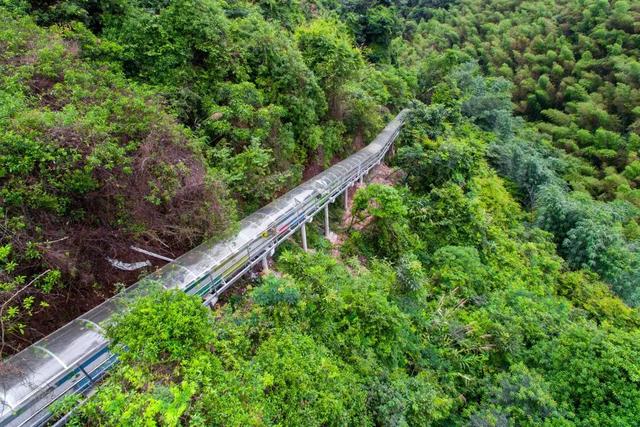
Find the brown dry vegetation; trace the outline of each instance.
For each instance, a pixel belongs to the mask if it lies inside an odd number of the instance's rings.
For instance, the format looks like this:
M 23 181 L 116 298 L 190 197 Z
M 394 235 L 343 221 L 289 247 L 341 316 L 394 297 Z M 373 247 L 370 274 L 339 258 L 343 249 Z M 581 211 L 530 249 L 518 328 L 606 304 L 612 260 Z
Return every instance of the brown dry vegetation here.
M 43 336 L 112 295 L 117 283 L 132 284 L 143 271 L 118 271 L 108 263 L 107 257 L 127 262 L 141 261 L 148 257 L 129 249 L 132 244 L 174 258 L 208 237 L 221 236 L 230 228 L 234 215 L 224 184 L 209 173 L 202 156 L 187 132 L 164 111 L 160 99 L 128 86 L 120 76 L 104 69 L 99 71 L 79 59 L 79 45 L 32 29 L 17 36 L 0 53 L 1 79 L 9 79 L 18 74 L 24 83 L 14 96 L 21 103 L 2 120 L 6 139 L 0 146 L 0 201 L 2 217 L 0 245 L 10 245 L 13 268 L 0 268 L 0 303 L 22 308 L 20 315 L 5 322 L 6 336 L 2 354 L 6 355 Z M 41 279 L 26 287 L 22 285 L 47 270 L 61 274 L 51 290 L 44 290 Z M 23 305 L 32 298 L 36 303 L 27 309 Z M 149 259 L 156 266 L 159 260 Z

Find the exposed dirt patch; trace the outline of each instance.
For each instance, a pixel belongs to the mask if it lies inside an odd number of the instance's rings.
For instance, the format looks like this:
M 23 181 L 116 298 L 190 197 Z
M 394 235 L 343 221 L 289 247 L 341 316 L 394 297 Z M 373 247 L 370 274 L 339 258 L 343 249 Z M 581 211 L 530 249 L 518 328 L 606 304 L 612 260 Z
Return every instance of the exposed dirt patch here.
M 57 76 L 53 78 L 37 74 L 29 80 L 28 85 L 31 91 L 38 96 L 40 105 L 55 111 L 62 109 L 66 102 L 56 97 L 53 91 L 54 86 L 65 79 L 61 76 Z
M 36 223 L 42 227 L 45 240 L 58 242 L 41 248 L 50 266 L 62 270 L 72 283 L 86 286 L 95 283 L 130 282 L 138 278 L 139 272 L 127 272 L 115 269 L 107 262 L 106 257 L 127 262 L 143 261 L 149 257 L 129 249 L 134 244 L 173 259 L 200 242 L 203 236 L 218 234 L 226 224 L 224 210 L 215 183 L 207 183 L 205 166 L 187 147 L 176 142 L 176 137 L 166 130 L 158 128 L 150 131 L 136 151 L 131 154 L 132 164 L 114 168 L 99 167 L 94 170 L 94 179 L 101 184 L 99 188 L 73 201 L 73 210 L 83 212 L 86 221 L 73 222 L 50 215 L 41 215 Z M 73 146 L 82 152 L 88 149 L 81 138 L 67 131 L 64 144 Z M 163 264 L 154 258 L 149 258 L 154 265 Z M 131 224 L 127 229 L 118 224 Z
M 303 172 L 303 181 L 306 181 L 311 178 L 317 175 L 325 170 L 322 160 L 324 156 L 323 153 L 319 152 L 314 156 L 312 160 L 308 163 Z
M 32 77 L 28 83 L 29 88 L 36 94 L 41 94 L 51 89 L 56 83 L 61 81 L 61 78 L 52 78 L 37 74 Z
M 405 176 L 404 172 L 400 169 L 390 167 L 383 163 L 375 167 L 370 174 L 369 183 L 378 183 L 392 186 L 396 185 L 402 181 Z
M 30 319 L 29 326 L 25 331 L 25 334 L 16 336 L 16 341 L 12 342 L 13 351 L 27 346 L 33 342 L 44 337 L 72 319 L 80 316 L 98 305 L 116 292 L 116 284 L 107 284 L 102 287 L 98 287 L 68 286 L 55 293 L 47 295 L 47 302 L 53 307 L 60 307 L 61 309 L 53 309 L 42 310 L 35 315 Z

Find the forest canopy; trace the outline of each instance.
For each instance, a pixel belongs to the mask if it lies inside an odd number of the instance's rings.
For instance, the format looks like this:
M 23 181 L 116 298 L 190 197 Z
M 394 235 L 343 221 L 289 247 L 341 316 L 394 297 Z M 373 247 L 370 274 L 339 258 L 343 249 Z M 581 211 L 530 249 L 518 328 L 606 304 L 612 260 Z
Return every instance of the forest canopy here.
M 79 426 L 92 421 L 114 426 L 123 420 L 133 423 L 224 425 L 521 425 L 634 426 L 640 406 L 640 378 L 636 361 L 640 353 L 640 313 L 623 302 L 594 274 L 586 270 L 574 271 L 556 252 L 552 234 L 523 222 L 528 215 L 489 164 L 485 152 L 496 137 L 463 118 L 436 140 L 425 135 L 430 126 L 414 113 L 404 131 L 397 161 L 406 178 L 394 186 L 376 183 L 358 189 L 351 207 L 352 222 L 342 225 L 346 239 L 337 257 L 324 237 L 315 237 L 311 254 L 292 243 L 278 254 L 274 272 L 212 312 L 202 307 L 200 301 L 177 292 L 153 294 L 136 303 L 108 330 L 115 350 L 124 363 L 73 419 Z M 442 153 L 456 153 L 461 158 L 469 158 L 469 162 L 449 162 L 450 168 L 429 175 Z M 478 155 L 468 156 L 464 147 L 470 147 Z
M 640 419 L 640 67 L 640 3 L 636 0 L 454 0 L 284 0 L 107 0 L 3 0 L 0 4 L 0 309 L 2 358 L 19 350 L 161 265 L 155 258 L 137 272 L 114 269 L 112 260 L 127 263 L 140 260 L 135 245 L 173 259 L 206 239 L 220 239 L 234 232 L 237 220 L 363 146 L 402 108 L 411 108 L 384 178 L 359 187 L 346 211 L 332 206 L 332 227 L 339 235 L 336 245 L 325 239 L 314 222 L 309 227 L 310 253 L 288 240 L 277 253 L 270 273 L 242 284 L 211 311 L 200 299 L 177 292 L 157 292 L 135 302 L 106 329 L 120 364 L 70 420 L 71 425 L 295 425 L 636 426 Z M 62 414 L 74 401 L 59 406 Z
M 271 200 L 368 141 L 397 108 L 410 98 L 412 78 L 391 67 L 379 68 L 367 62 L 346 26 L 332 15 L 296 7 L 296 26 L 286 31 L 252 2 L 191 1 L 167 2 L 4 2 L 0 9 L 0 76 L 2 83 L 0 164 L 2 229 L 0 237 L 0 301 L 10 301 L 3 314 L 3 355 L 10 354 L 87 310 L 119 289 L 120 283 L 131 284 L 145 271 L 121 271 L 110 260 L 127 263 L 140 259 L 132 245 L 173 259 L 208 238 L 217 239 L 233 233 L 235 220 Z M 69 308 L 66 301 L 81 294 L 80 302 Z M 146 260 L 152 270 L 159 260 Z

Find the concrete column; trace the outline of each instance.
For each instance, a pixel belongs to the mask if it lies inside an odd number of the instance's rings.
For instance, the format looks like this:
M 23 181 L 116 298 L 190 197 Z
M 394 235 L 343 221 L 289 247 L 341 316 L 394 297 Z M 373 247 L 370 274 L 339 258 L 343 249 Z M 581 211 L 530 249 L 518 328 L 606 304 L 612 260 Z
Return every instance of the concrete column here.
M 329 213 L 329 207 L 328 202 L 324 207 L 324 225 L 325 237 L 329 238 L 330 234 Z
M 211 294 L 205 299 L 204 304 L 204 305 L 209 307 L 212 308 L 214 307 L 218 300 L 218 296 L 214 294 Z
M 269 267 L 267 255 L 266 255 L 262 258 L 261 263 L 262 261 L 262 271 L 266 273 L 267 272 L 269 271 Z
M 360 185 L 364 185 L 364 174 L 360 176 L 359 181 Z
M 306 222 L 303 222 L 302 226 L 301 227 L 301 231 L 302 243 L 304 251 L 307 252 L 308 250 L 307 240 L 306 233 Z
M 344 192 L 344 210 L 347 211 L 348 209 L 348 192 L 349 188 L 347 187 Z

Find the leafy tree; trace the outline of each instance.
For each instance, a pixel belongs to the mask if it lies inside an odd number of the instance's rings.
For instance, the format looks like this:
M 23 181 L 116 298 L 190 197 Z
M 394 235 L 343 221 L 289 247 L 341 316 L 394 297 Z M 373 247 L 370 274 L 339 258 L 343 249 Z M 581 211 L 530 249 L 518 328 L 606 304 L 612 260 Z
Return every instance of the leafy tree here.
M 425 281 L 425 277 L 422 264 L 418 258 L 411 252 L 400 257 L 397 263 L 396 271 L 398 283 L 402 291 L 407 292 L 412 292 L 419 291 L 423 286 L 423 282 Z
M 491 285 L 491 282 L 488 276 L 486 267 L 482 263 L 478 251 L 472 247 L 443 246 L 436 251 L 432 256 L 430 262 L 431 267 L 430 274 L 432 286 L 439 289 L 439 293 L 443 293 L 455 291 L 459 294 L 469 297 L 487 294 Z
M 407 180 L 411 188 L 418 192 L 425 193 L 435 187 L 439 187 L 448 182 L 454 183 L 463 187 L 467 186 L 472 176 L 478 173 L 481 166 L 480 160 L 484 153 L 484 147 L 480 140 L 472 136 L 467 138 L 448 138 L 435 141 L 426 140 L 423 144 L 417 144 L 413 146 L 400 148 L 398 152 L 398 165 L 408 171 Z
M 207 309 L 195 299 L 188 296 L 181 291 L 157 291 L 152 296 L 144 298 L 137 302 L 125 313 L 118 318 L 114 319 L 114 326 L 110 326 L 107 332 L 112 346 L 122 360 L 135 360 L 149 364 L 178 362 L 194 352 L 205 351 L 213 338 L 213 319 Z
M 474 246 L 481 245 L 486 238 L 487 228 L 486 220 L 482 215 L 477 201 L 470 197 L 466 196 L 460 187 L 451 182 L 443 186 L 435 188 L 425 196 L 417 198 L 411 204 L 410 216 L 413 222 L 412 227 L 425 243 L 430 252 L 440 247 L 449 245 Z
M 548 424 L 555 425 L 573 425 L 570 421 L 566 419 L 560 406 L 553 398 L 549 385 L 537 372 L 529 370 L 523 363 L 510 365 L 509 371 L 497 375 L 486 391 L 487 395 L 486 400 L 479 409 L 470 415 L 470 425 L 474 426 L 497 425 L 503 423 L 507 425 L 514 424 L 525 426 L 531 426 Z
M 286 333 L 282 335 L 275 335 L 262 343 L 252 359 L 253 369 L 261 380 L 263 389 L 268 393 L 264 416 L 270 424 L 309 425 L 343 424 L 349 422 L 358 423 L 358 418 L 365 418 L 365 394 L 357 382 L 358 378 L 345 364 L 338 361 L 325 349 L 319 346 L 309 337 L 294 333 Z
M 510 99 L 511 84 L 506 80 L 499 78 L 487 78 L 480 75 L 478 65 L 474 63 L 465 63 L 451 73 L 451 77 L 462 93 L 462 99 L 461 110 L 464 115 L 472 118 L 481 128 L 494 131 L 501 137 L 511 137 L 514 132 L 514 120 L 511 115 L 512 106 Z
M 533 147 L 525 141 L 520 139 L 516 139 L 507 143 L 490 145 L 489 154 L 492 163 L 500 173 L 513 181 L 517 186 L 522 195 L 522 199 L 526 206 L 530 208 L 534 205 L 540 191 L 547 186 L 555 185 L 557 187 L 561 187 L 563 183 L 558 173 L 562 163 L 554 158 L 547 152 L 541 148 Z
M 538 222 L 542 228 L 553 232 L 559 245 L 560 252 L 567 260 L 570 267 L 577 268 L 589 268 L 596 272 L 609 283 L 630 303 L 636 304 L 636 290 L 638 286 L 635 281 L 635 276 L 631 274 L 638 259 L 632 248 L 628 246 L 621 226 L 635 216 L 633 207 L 623 202 L 608 204 L 597 204 L 584 197 L 576 195 L 568 195 L 561 189 L 551 186 L 541 192 L 538 202 Z
M 371 51 L 370 58 L 375 62 L 390 61 L 389 49 L 392 39 L 400 34 L 401 26 L 398 18 L 394 9 L 386 6 L 379 5 L 368 9 L 365 18 L 366 20 L 360 32 L 362 38 Z
M 417 243 L 416 239 L 409 227 L 408 216 L 408 210 L 399 191 L 392 187 L 379 184 L 372 184 L 358 190 L 353 198 L 352 213 L 353 222 L 360 223 L 367 222 L 371 224 L 365 233 L 355 232 L 353 238 L 356 242 L 362 239 L 366 246 L 371 248 L 374 254 L 381 257 L 395 260 L 405 252 L 410 251 L 416 247 Z
M 353 45 L 347 34 L 336 21 L 319 19 L 311 22 L 307 25 L 299 28 L 296 32 L 296 39 L 305 62 L 317 77 L 326 94 L 329 101 L 330 113 L 332 117 L 339 117 L 339 104 L 343 85 L 355 76 L 364 63 L 360 52 Z
M 529 361 L 541 371 L 547 380 L 554 384 L 552 394 L 555 399 L 569 403 L 577 424 L 582 425 L 598 424 L 607 425 L 632 424 L 640 400 L 638 396 L 637 377 L 634 365 L 628 365 L 627 360 L 633 360 L 638 351 L 636 332 L 626 332 L 618 330 L 596 330 L 590 325 L 572 325 L 560 334 L 556 339 L 541 343 L 533 349 Z

